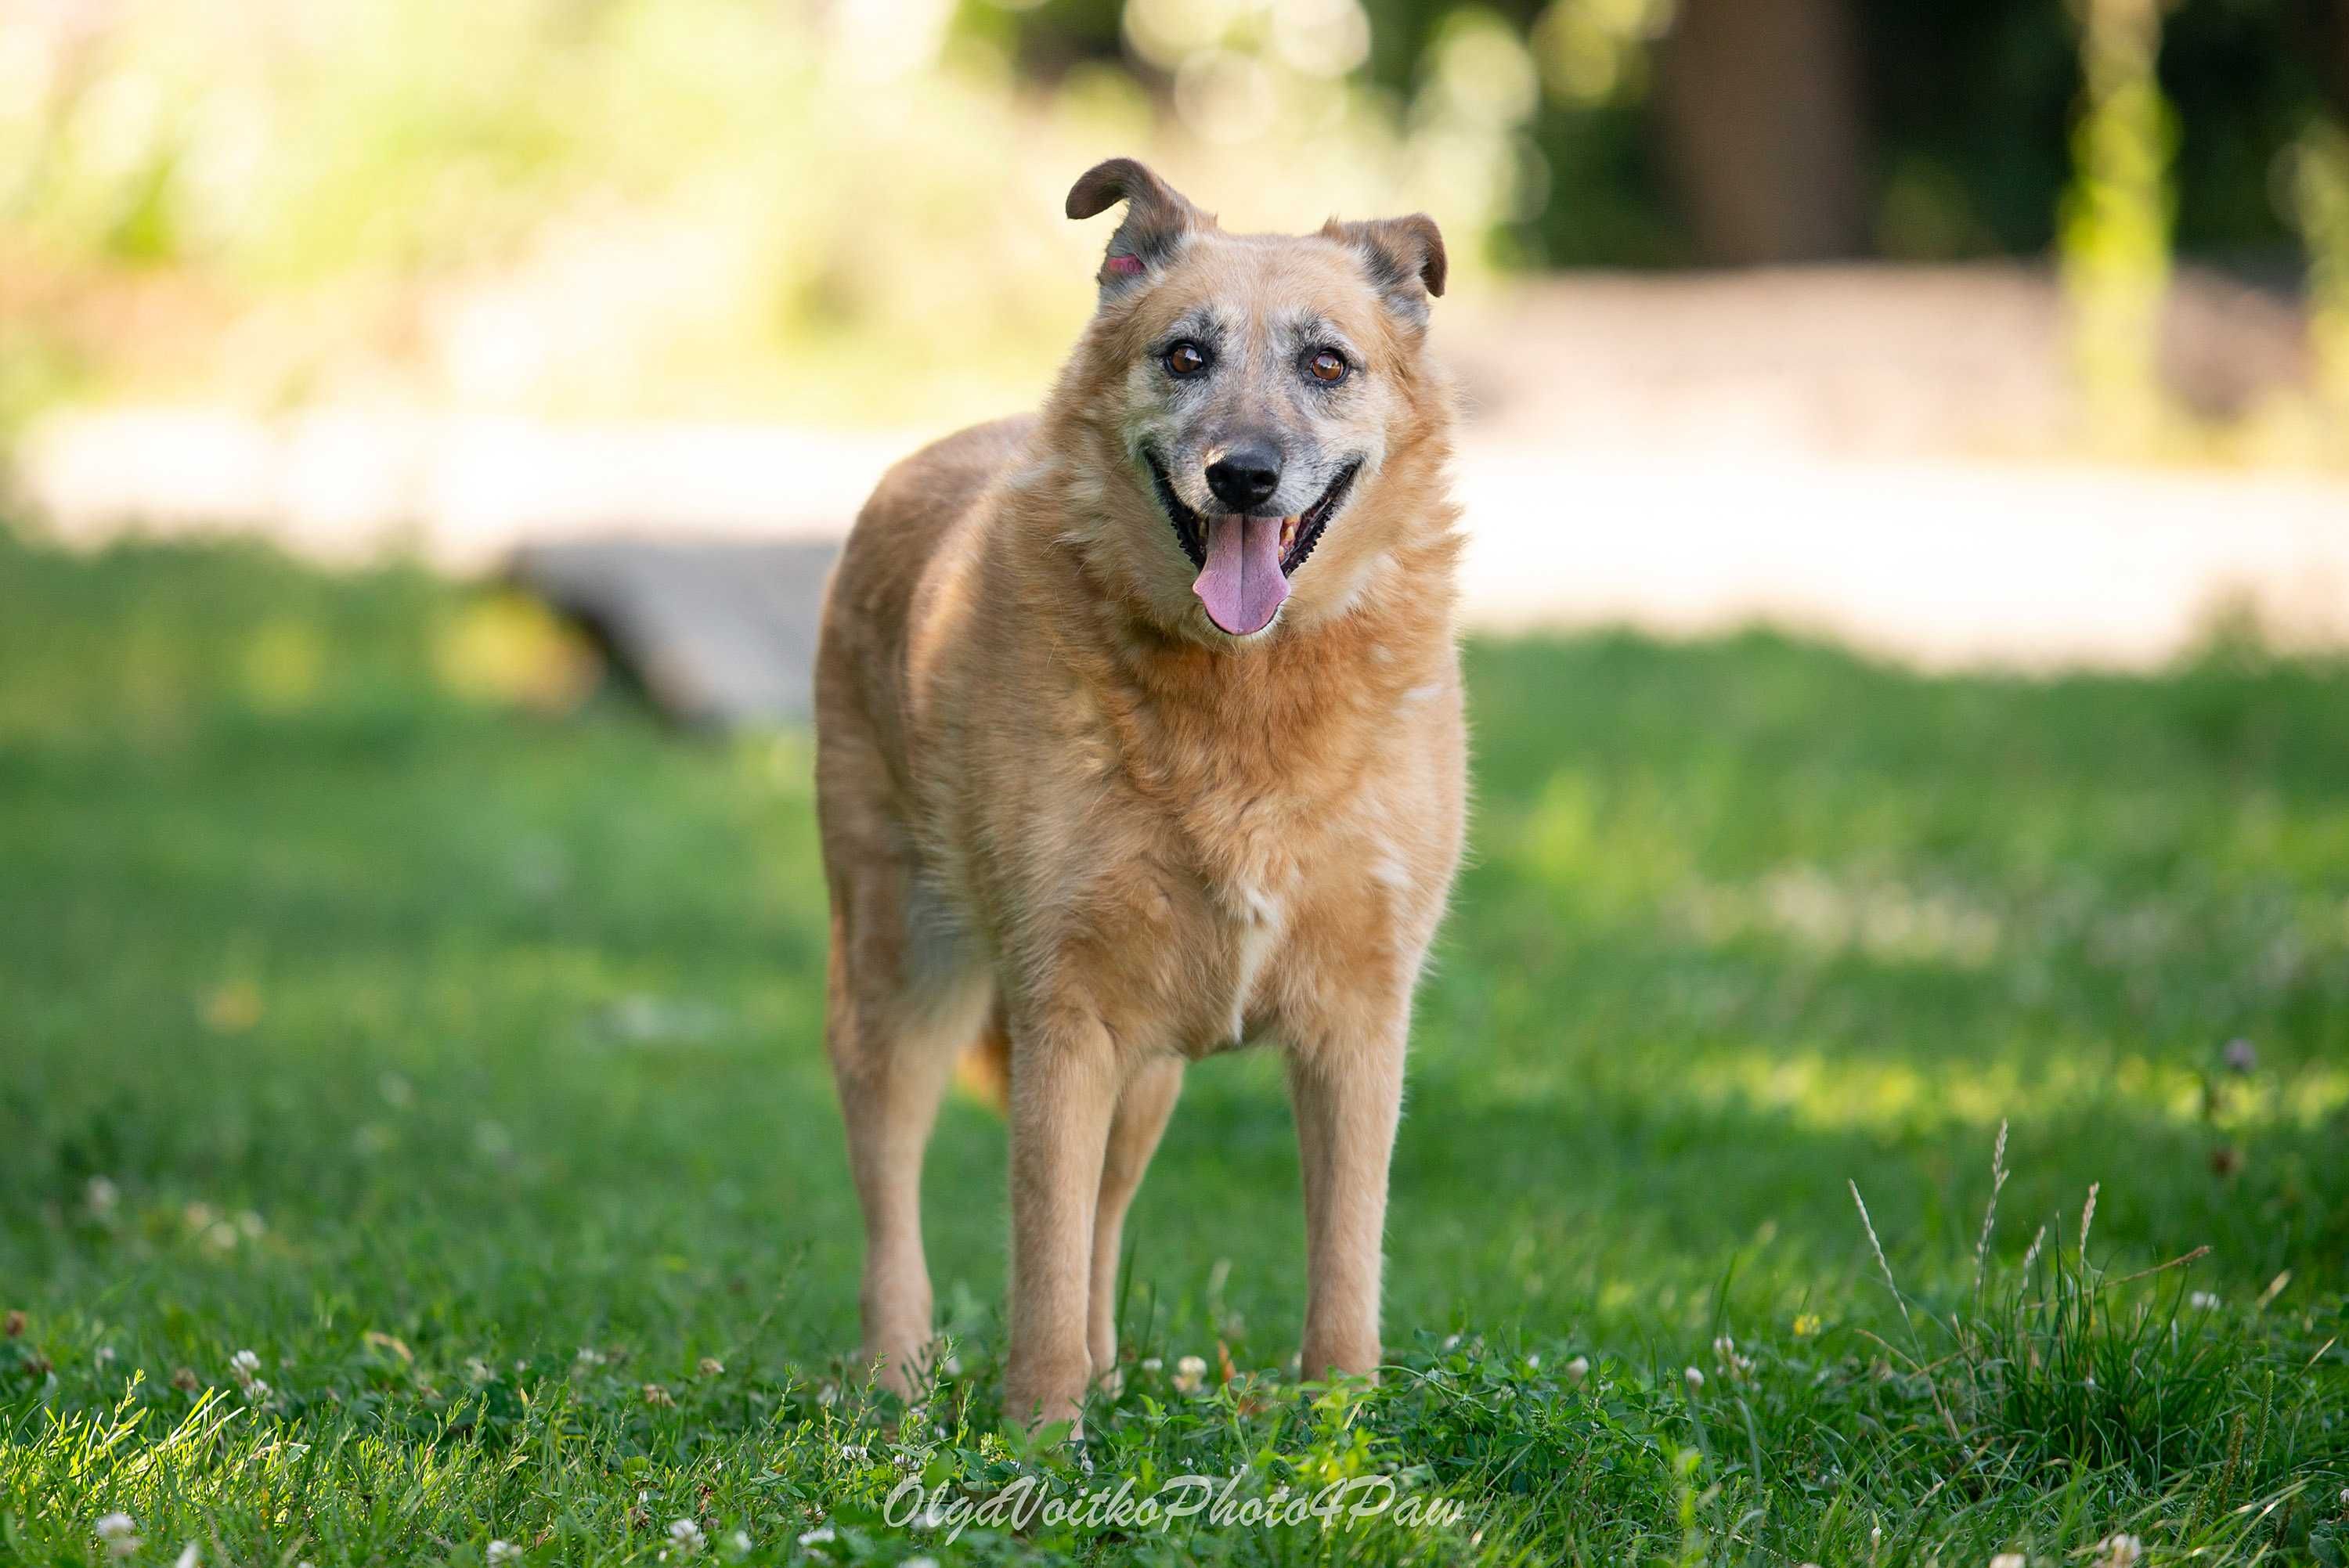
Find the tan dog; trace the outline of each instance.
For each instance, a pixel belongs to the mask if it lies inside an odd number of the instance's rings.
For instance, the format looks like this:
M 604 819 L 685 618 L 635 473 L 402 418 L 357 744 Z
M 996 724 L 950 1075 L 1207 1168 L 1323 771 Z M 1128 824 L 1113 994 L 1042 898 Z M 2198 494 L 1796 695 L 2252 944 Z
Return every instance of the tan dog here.
M 1099 308 L 1040 417 L 965 430 L 895 467 L 863 510 L 827 593 L 816 681 L 818 803 L 833 912 L 827 1031 L 866 1229 L 863 1350 L 900 1393 L 914 1386 L 934 1330 L 917 1208 L 922 1154 L 955 1054 L 990 1026 L 1009 1039 L 1012 1246 L 1006 1410 L 1024 1422 L 1071 1419 L 1091 1383 L 1116 1367 L 1112 1295 L 1123 1216 L 1174 1104 L 1185 1063 L 1269 1036 L 1285 1045 L 1301 1152 L 1309 1277 L 1302 1355 L 1307 1376 L 1376 1372 L 1382 1229 L 1412 994 L 1459 858 L 1465 741 L 1453 621 L 1457 515 L 1446 494 L 1452 394 L 1423 355 L 1429 299 L 1444 286 L 1443 242 L 1426 217 L 1328 226 L 1309 237 L 1226 234 L 1138 163 L 1116 159 L 1086 173 L 1067 199 L 1072 219 L 1128 203 L 1099 276 Z

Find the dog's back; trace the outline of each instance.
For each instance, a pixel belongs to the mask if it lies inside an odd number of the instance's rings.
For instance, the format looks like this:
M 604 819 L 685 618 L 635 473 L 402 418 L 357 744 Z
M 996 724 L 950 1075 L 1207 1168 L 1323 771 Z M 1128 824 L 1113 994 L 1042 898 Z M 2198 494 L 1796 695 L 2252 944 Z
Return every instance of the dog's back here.
M 814 700 L 819 742 L 843 729 L 841 704 L 854 704 L 864 719 L 897 731 L 905 638 L 921 576 L 952 531 L 969 519 L 973 508 L 1027 439 L 1037 423 L 1031 414 L 971 427 L 933 443 L 890 468 L 860 513 L 826 589 L 820 634 Z

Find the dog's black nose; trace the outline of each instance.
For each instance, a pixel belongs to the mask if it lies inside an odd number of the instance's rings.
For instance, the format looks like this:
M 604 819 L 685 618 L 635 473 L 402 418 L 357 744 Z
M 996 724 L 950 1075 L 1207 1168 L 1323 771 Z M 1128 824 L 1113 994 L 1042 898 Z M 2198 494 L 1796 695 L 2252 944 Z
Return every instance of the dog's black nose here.
M 1205 477 L 1213 494 L 1234 512 L 1246 512 L 1266 501 L 1278 488 L 1280 479 L 1279 455 L 1271 446 L 1255 441 L 1232 445 L 1205 469 Z

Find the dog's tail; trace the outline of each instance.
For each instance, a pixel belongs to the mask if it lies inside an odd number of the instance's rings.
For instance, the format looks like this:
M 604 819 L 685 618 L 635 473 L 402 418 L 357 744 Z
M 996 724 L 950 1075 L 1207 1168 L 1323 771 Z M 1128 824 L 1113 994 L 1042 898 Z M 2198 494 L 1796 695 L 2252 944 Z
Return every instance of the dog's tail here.
M 963 1091 L 994 1109 L 999 1115 L 1008 1112 L 1010 1075 L 1010 1056 L 1008 1026 L 999 1003 L 977 1037 L 964 1050 L 957 1065 L 956 1082 Z

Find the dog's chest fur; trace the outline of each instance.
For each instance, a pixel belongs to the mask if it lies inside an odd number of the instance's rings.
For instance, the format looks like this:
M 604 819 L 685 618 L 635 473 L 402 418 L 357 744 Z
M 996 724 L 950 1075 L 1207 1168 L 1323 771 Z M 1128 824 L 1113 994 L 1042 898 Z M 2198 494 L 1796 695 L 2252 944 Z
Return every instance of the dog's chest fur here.
M 1243 809 L 1185 813 L 1183 827 L 1205 891 L 1201 918 L 1213 928 L 1214 939 L 1203 945 L 1201 1003 L 1227 998 L 1226 1006 L 1211 1010 L 1206 1039 L 1183 1042 L 1193 1052 L 1236 1047 L 1247 1042 L 1251 1022 L 1262 1026 L 1268 965 L 1281 946 L 1296 911 L 1304 873 L 1296 844 L 1278 820 L 1292 815 L 1273 806 L 1250 813 Z
M 1127 709 L 1103 746 L 1123 761 L 1107 813 L 1125 824 L 1099 841 L 1123 851 L 1096 861 L 1092 881 L 1103 901 L 1097 913 L 1124 928 L 1147 957 L 1152 1014 L 1172 1047 L 1195 1057 L 1247 1044 L 1262 1034 L 1322 1027 L 1344 1009 L 1346 996 L 1391 991 L 1401 965 L 1415 968 L 1451 861 L 1441 837 L 1412 833 L 1410 823 L 1443 823 L 1450 814 L 1436 785 L 1443 773 L 1413 765 L 1422 717 L 1397 697 L 1379 745 L 1358 707 L 1361 686 L 1342 712 L 1293 707 L 1268 724 L 1261 707 Z M 1174 732 L 1190 732 L 1187 744 L 1167 744 Z

